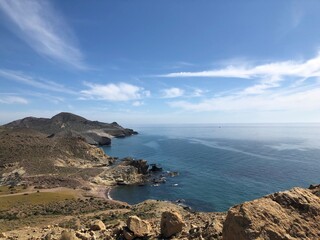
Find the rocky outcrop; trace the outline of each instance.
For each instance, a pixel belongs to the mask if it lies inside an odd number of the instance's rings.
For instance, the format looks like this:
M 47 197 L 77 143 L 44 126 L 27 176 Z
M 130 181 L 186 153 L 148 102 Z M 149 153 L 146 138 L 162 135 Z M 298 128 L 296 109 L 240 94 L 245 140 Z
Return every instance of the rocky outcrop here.
M 147 174 L 149 166 L 147 161 L 143 159 L 136 160 L 132 158 L 127 158 L 129 157 L 122 159 L 121 163 L 119 163 L 123 166 L 132 166 L 136 168 L 139 174 Z
M 125 229 L 124 234 L 125 235 L 127 240 L 129 240 L 133 235 L 133 238 L 140 237 L 145 237 L 149 235 L 150 235 L 151 229 L 152 229 L 150 224 L 148 221 L 142 220 L 139 217 L 135 216 L 130 216 L 127 221 L 127 229 Z
M 115 122 L 110 124 L 96 121 L 91 121 L 79 116 L 69 113 L 63 112 L 54 116 L 50 119 L 46 118 L 41 118 L 29 117 L 19 120 L 14 121 L 3 126 L 5 128 L 15 129 L 20 128 L 27 128 L 36 130 L 40 132 L 48 135 L 48 137 L 54 137 L 58 135 L 63 136 L 81 137 L 87 141 L 87 143 L 95 145 L 110 145 L 112 137 L 124 137 L 132 135 L 138 133 L 129 128 L 124 128 Z
M 226 220 L 223 226 L 223 240 L 229 240 L 265 239 L 271 240 L 286 239 L 286 240 L 301 239 L 320 239 L 320 198 L 314 194 L 311 190 L 299 188 L 293 188 L 291 190 L 272 194 L 259 199 L 244 203 L 231 208 L 228 212 Z
M 94 231 L 105 230 L 106 228 L 105 224 L 100 220 L 96 220 L 92 222 L 91 222 L 90 226 L 90 230 Z
M 166 238 L 168 238 L 176 234 L 181 232 L 185 224 L 180 214 L 176 212 L 175 212 L 166 211 L 162 213 L 161 220 L 161 235 Z

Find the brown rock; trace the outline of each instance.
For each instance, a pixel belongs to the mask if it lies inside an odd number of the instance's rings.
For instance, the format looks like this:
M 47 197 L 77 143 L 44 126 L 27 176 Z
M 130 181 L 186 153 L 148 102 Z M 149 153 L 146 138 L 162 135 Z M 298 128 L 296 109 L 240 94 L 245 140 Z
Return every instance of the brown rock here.
M 135 216 L 130 216 L 127 221 L 127 227 L 133 232 L 135 237 L 142 237 L 150 235 L 151 230 L 151 226 L 150 223 L 144 220 L 141 220 L 139 217 Z
M 78 239 L 73 232 L 69 231 L 63 230 L 61 234 L 60 240 L 78 240 Z
M 171 237 L 171 236 L 180 232 L 181 232 L 185 224 L 184 223 L 180 214 L 176 212 L 169 212 L 167 211 L 162 213 L 161 222 L 161 235 L 166 238 Z
M 279 240 L 282 239 L 290 240 L 297 239 L 320 239 L 320 198 L 314 194 L 310 190 L 299 188 L 294 188 L 290 190 L 272 194 L 259 199 L 244 203 L 231 208 L 228 212 L 226 220 L 223 226 L 223 240 L 229 240 L 265 239 Z
M 0 233 L 0 238 L 6 238 L 7 237 L 5 233 Z
M 92 222 L 90 226 L 90 230 L 94 231 L 105 230 L 106 228 L 105 224 L 100 220 L 96 220 Z
M 128 228 L 124 228 L 123 231 L 123 235 L 126 240 L 133 240 L 135 238 L 134 233 L 129 230 Z

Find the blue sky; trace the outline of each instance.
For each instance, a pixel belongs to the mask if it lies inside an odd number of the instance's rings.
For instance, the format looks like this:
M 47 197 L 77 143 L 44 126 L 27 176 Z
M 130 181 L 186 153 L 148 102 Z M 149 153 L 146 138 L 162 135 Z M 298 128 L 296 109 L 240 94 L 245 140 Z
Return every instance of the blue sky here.
M 125 124 L 148 123 L 253 123 L 276 122 L 320 122 L 320 1 L 311 1 L 210 1 L 173 0 L 105 1 L 56 1 L 36 0 L 22 1 L 0 0 L 0 124 L 26 116 L 49 117 L 62 111 L 72 112 L 91 119 Z

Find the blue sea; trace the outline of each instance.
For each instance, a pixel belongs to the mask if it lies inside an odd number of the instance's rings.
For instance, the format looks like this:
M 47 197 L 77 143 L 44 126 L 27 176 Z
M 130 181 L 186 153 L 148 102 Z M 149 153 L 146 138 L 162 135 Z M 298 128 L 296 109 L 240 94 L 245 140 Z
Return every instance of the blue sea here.
M 155 163 L 161 165 L 165 171 L 179 171 L 179 176 L 167 178 L 167 182 L 158 186 L 149 185 L 145 186 L 120 186 L 113 189 L 111 193 L 112 198 L 134 204 L 147 199 L 155 199 L 175 201 L 181 200 L 195 210 L 202 211 L 224 211 L 236 204 L 254 199 L 278 191 L 289 189 L 296 186 L 307 187 L 311 184 L 320 184 L 320 124 L 224 124 L 218 125 L 213 124 L 209 125 L 159 125 L 137 126 L 133 127 L 140 134 L 122 139 L 113 139 L 111 146 L 102 148 L 109 155 L 119 157 L 131 156 L 137 159 L 146 159 L 150 163 Z

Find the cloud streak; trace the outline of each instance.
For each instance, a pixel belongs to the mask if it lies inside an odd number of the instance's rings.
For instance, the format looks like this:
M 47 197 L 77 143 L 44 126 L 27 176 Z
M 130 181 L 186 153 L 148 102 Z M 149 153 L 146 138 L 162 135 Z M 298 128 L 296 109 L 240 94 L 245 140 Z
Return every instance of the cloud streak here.
M 178 72 L 160 75 L 160 77 L 176 78 L 177 77 L 208 77 L 215 78 L 219 77 L 226 78 L 241 78 L 245 79 L 262 78 L 273 76 L 283 77 L 288 76 L 300 77 L 304 78 L 311 77 L 316 77 L 320 76 L 320 55 L 318 54 L 317 56 L 308 60 L 303 62 L 289 61 L 278 62 L 260 65 L 251 67 L 241 66 L 229 66 L 225 68 L 206 71 L 192 72 Z
M 9 18 L 13 22 L 17 29 L 12 29 L 20 36 L 22 40 L 26 41 L 29 45 L 32 48 L 40 54 L 49 58 L 77 69 L 86 69 L 88 68 L 84 62 L 82 53 L 76 46 L 73 35 L 61 16 L 53 8 L 48 1 L 42 0 L 15 1 L 7 0 L 0 0 L 0 8 Z
M 214 96 L 198 102 L 190 101 L 172 101 L 167 103 L 172 107 L 190 111 L 255 111 L 259 112 L 264 111 L 307 111 L 320 110 L 320 85 L 319 81 L 320 73 L 320 54 L 305 61 L 291 61 L 277 62 L 248 67 L 244 65 L 237 67 L 233 66 L 209 71 L 193 72 L 172 73 L 161 76 L 164 77 L 190 77 L 233 78 L 247 79 L 254 80 L 256 83 L 243 89 L 232 91 L 226 94 Z
M 0 77 L 22 83 L 36 88 L 43 89 L 51 91 L 65 93 L 72 94 L 76 94 L 76 92 L 68 89 L 64 86 L 55 82 L 46 80 L 38 79 L 21 72 L 9 70 L 7 69 L 0 69 Z
M 24 105 L 29 103 L 30 102 L 26 99 L 18 96 L 1 96 L 0 94 L 0 104 L 24 104 Z
M 126 83 L 121 83 L 113 84 L 115 83 L 105 84 L 106 85 L 99 84 L 85 83 L 85 84 L 88 88 L 87 90 L 83 90 L 80 92 L 82 96 L 81 95 L 81 99 L 103 100 L 116 102 L 117 101 L 126 101 L 142 99 L 143 97 L 147 97 L 150 96 L 150 92 L 141 87 Z

